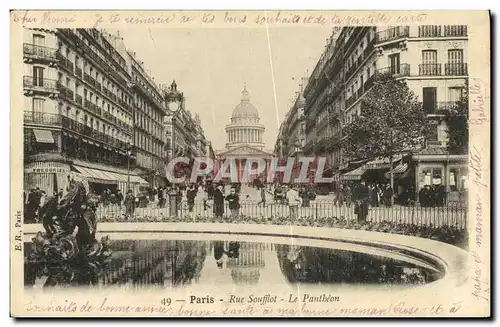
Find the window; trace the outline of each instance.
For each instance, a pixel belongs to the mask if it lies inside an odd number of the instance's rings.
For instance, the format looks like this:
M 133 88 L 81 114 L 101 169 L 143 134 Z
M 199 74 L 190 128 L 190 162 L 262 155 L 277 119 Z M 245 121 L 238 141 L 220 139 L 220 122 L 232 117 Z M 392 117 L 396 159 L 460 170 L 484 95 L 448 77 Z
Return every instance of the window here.
M 400 72 L 400 55 L 398 52 L 397 54 L 393 54 L 388 56 L 389 61 L 390 73 L 393 74 L 399 74 Z
M 461 49 L 455 49 L 451 50 L 448 50 L 448 63 L 453 64 L 459 64 L 463 63 L 463 50 Z
M 437 95 L 436 97 L 437 88 L 435 87 L 424 87 L 423 90 L 423 108 L 425 113 L 427 114 L 431 114 L 435 113 L 436 103 Z
M 44 72 L 44 68 L 42 67 L 34 66 L 33 69 L 33 85 L 36 86 L 43 86 Z
M 464 89 L 461 87 L 452 87 L 448 89 L 448 98 L 450 102 L 457 102 L 461 100 L 463 95 Z
M 32 110 L 35 112 L 44 112 L 44 106 L 45 100 L 40 98 L 33 98 L 32 101 L 32 106 L 33 104 Z
M 37 46 L 45 46 L 45 36 L 43 35 L 37 34 L 33 34 L 33 44 Z
M 426 50 L 422 51 L 422 63 L 425 64 L 436 64 L 437 62 L 437 51 L 435 50 Z
M 69 89 L 70 85 L 70 78 L 67 77 L 66 80 L 66 85 Z
M 441 68 L 439 64 L 437 64 L 437 51 L 433 50 L 424 50 L 426 51 L 422 51 L 422 63 L 420 66 L 420 72 L 419 70 L 420 75 L 432 76 L 436 75 L 440 75 L 440 68 Z

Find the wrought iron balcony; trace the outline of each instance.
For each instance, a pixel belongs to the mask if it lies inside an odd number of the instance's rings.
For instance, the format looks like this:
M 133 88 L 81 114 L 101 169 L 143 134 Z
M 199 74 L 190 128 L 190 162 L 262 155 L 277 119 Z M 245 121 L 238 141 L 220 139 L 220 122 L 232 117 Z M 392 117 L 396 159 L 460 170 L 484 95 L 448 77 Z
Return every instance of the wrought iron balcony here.
M 457 106 L 457 102 L 453 101 L 437 101 L 439 102 L 431 103 L 425 103 L 423 104 L 423 108 L 424 112 L 428 115 L 442 115 L 446 114 L 446 112 L 451 110 Z
M 59 97 L 60 97 L 67 100 L 72 101 L 74 100 L 74 92 L 60 83 L 58 81 L 57 86 L 57 88 L 59 92 Z
M 25 43 L 23 45 L 23 55 L 30 58 L 37 59 L 41 59 L 51 61 L 56 61 L 56 49 L 44 46 L 37 45 L 33 44 Z
M 45 91 L 52 92 L 56 91 L 56 80 L 49 79 L 43 78 L 35 78 L 32 76 L 24 76 L 23 79 L 23 87 L 28 88 L 40 89 Z
M 419 30 L 418 35 L 420 37 L 438 37 L 442 36 L 441 33 L 441 26 L 439 25 L 426 25 L 422 26 L 419 26 Z
M 68 59 L 58 51 L 57 50 L 56 56 L 58 60 L 59 64 L 59 66 L 63 68 L 69 72 L 73 73 L 74 69 L 74 65 L 73 62 Z
M 444 28 L 444 36 L 447 37 L 465 37 L 468 35 L 467 32 L 467 26 L 465 25 L 445 25 Z
M 81 95 L 76 94 L 75 100 L 77 104 L 82 105 L 83 105 L 83 99 Z
M 379 74 L 384 74 L 389 73 L 397 77 L 406 76 L 410 76 L 410 65 L 406 63 L 402 64 L 398 65 L 400 66 L 391 66 L 379 69 L 376 72 Z
M 433 63 L 431 64 L 420 64 L 419 67 L 419 75 L 422 76 L 438 76 L 442 75 L 441 66 L 441 64 Z
M 77 67 L 75 67 L 75 76 L 76 74 L 79 78 L 83 78 L 82 77 L 83 72 L 81 68 Z
M 52 125 L 56 126 L 61 125 L 61 115 L 59 114 L 47 113 L 34 111 L 32 110 L 26 110 L 28 111 L 24 111 L 24 123 L 36 124 L 47 125 Z
M 468 74 L 467 63 L 446 63 L 445 66 L 445 75 L 450 76 L 467 76 Z
M 407 37 L 409 37 L 409 26 L 398 26 L 396 27 L 390 28 L 386 30 L 382 31 L 376 33 L 376 37 L 377 43 L 385 42 L 399 39 Z

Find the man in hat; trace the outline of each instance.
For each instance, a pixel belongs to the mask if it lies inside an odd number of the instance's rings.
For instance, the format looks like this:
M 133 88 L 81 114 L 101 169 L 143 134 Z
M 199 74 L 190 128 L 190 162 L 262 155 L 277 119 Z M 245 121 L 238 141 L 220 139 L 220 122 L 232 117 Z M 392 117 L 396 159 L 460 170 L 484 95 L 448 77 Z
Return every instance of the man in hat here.
M 213 212 L 215 216 L 215 217 L 220 218 L 223 216 L 224 212 L 224 197 L 223 184 L 219 183 L 214 191 L 213 198 Z

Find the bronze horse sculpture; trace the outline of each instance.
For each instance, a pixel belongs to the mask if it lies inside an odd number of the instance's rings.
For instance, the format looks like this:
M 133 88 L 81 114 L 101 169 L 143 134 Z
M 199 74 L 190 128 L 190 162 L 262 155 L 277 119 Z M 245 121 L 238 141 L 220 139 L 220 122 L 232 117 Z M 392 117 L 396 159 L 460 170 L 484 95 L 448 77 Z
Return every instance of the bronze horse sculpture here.
M 33 285 L 37 277 L 47 277 L 44 287 L 57 286 L 70 286 L 97 285 L 99 276 L 111 259 L 110 242 L 108 237 L 103 237 L 99 242 L 96 238 L 97 222 L 95 211 L 97 206 L 88 197 L 83 183 L 71 181 L 69 191 L 59 202 L 56 196 L 49 198 L 41 209 L 41 218 L 45 233 L 38 232 L 32 243 L 32 247 L 25 259 L 25 277 L 27 285 Z

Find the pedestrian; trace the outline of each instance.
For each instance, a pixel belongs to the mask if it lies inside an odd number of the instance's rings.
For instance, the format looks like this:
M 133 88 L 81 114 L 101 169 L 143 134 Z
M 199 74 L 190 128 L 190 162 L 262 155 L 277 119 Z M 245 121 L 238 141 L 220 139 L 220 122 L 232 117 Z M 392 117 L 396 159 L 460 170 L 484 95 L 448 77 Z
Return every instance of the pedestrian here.
M 260 194 L 261 200 L 259 201 L 257 205 L 263 204 L 262 205 L 264 208 L 266 205 L 266 186 L 262 184 L 262 185 L 257 186 L 260 187 Z
M 117 190 L 116 199 L 117 203 L 120 209 L 122 208 L 122 204 L 123 200 L 124 200 L 123 195 L 120 189 Z
M 344 204 L 345 200 L 345 192 L 344 185 L 340 183 L 339 187 L 336 192 L 335 205 L 337 206 L 341 206 Z
M 229 207 L 231 214 L 231 218 L 235 220 L 238 216 L 240 207 L 239 197 L 239 195 L 236 191 L 236 187 L 232 187 L 230 191 L 230 194 L 225 197 L 225 200 L 229 202 Z
M 358 217 L 358 223 L 365 222 L 366 222 L 368 211 L 369 191 L 367 186 L 366 186 L 364 181 L 361 181 L 360 185 L 358 187 L 356 202 L 355 211 Z
M 387 183 L 385 188 L 383 196 L 384 196 L 384 201 L 386 206 L 391 207 L 392 207 L 393 190 L 389 183 Z
M 132 217 L 135 209 L 135 197 L 132 191 L 132 190 L 129 189 L 127 192 L 126 197 L 125 195 L 124 205 L 126 209 L 126 218 Z
M 347 184 L 346 184 L 344 188 L 344 197 L 346 204 L 347 207 L 350 208 L 352 203 L 352 196 L 353 196 L 351 187 Z
M 187 202 L 188 206 L 188 210 L 190 213 L 193 212 L 194 205 L 196 194 L 197 196 L 197 192 L 194 186 L 195 185 L 190 185 L 186 193 Z
M 310 194 L 311 192 L 305 187 L 303 187 L 299 192 L 299 197 L 301 198 L 302 202 L 302 207 L 308 207 L 310 206 L 311 194 Z
M 158 189 L 157 193 L 158 201 L 158 207 L 160 208 L 164 208 L 165 204 L 164 190 L 163 187 L 160 186 Z
M 297 219 L 298 217 L 298 208 L 302 201 L 298 193 L 295 189 L 293 185 L 290 185 L 289 189 L 286 194 L 286 198 L 288 202 L 290 217 L 290 219 Z
M 223 186 L 220 182 L 214 191 L 213 198 L 213 212 L 216 218 L 220 218 L 223 216 L 224 212 L 224 195 Z

